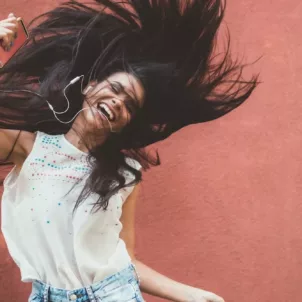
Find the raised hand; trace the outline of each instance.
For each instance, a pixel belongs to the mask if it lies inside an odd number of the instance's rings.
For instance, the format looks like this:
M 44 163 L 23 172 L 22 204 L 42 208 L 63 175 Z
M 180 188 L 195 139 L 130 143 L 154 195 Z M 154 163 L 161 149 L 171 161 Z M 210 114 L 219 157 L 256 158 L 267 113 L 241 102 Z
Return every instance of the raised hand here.
M 13 12 L 8 15 L 8 18 L 0 21 L 0 42 L 2 47 L 7 51 L 9 51 L 13 44 L 17 36 L 18 24 L 18 19 L 14 16 Z

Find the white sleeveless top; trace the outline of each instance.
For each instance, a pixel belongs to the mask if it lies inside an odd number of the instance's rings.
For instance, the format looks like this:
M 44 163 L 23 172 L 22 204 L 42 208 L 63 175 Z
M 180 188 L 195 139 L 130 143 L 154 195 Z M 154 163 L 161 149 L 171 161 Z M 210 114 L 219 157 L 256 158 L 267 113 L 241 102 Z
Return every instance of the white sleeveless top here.
M 72 212 L 76 201 L 83 187 L 91 169 L 87 163 L 87 154 L 79 150 L 65 139 L 64 135 L 48 135 L 37 131 L 35 143 L 19 174 L 13 169 L 6 178 L 4 182 L 4 191 L 2 199 L 2 231 L 12 258 L 20 268 L 22 281 L 27 282 L 39 280 L 52 286 L 69 290 L 86 286 L 101 281 L 106 277 L 127 267 L 131 261 L 124 242 L 119 237 L 122 226 L 120 219 L 123 203 L 134 188 L 128 186 L 110 199 L 107 211 L 99 210 L 95 213 L 91 213 L 92 205 L 98 198 L 95 193 L 89 196 L 79 207 L 72 217 Z M 137 161 L 127 158 L 129 164 L 138 169 L 142 168 Z M 80 179 L 80 184 L 73 188 L 74 184 Z M 127 174 L 127 182 L 131 180 Z

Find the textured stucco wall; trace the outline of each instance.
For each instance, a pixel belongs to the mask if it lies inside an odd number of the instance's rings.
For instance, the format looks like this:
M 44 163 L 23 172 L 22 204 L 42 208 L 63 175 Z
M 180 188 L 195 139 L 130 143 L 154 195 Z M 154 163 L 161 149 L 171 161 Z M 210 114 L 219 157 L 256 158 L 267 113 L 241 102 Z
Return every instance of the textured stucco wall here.
M 157 270 L 181 281 L 216 292 L 225 298 L 226 302 L 243 302 L 302 301 L 302 205 L 301 134 L 302 128 L 301 111 L 302 46 L 300 29 L 302 25 L 302 5 L 299 1 L 271 0 L 258 1 L 246 0 L 239 1 L 229 0 L 226 19 L 232 35 L 234 53 L 245 54 L 245 60 L 253 61 L 263 54 L 262 59 L 252 69 L 261 73 L 262 83 L 248 102 L 231 114 L 215 122 L 189 127 L 176 134 L 169 140 L 158 144 L 163 164 L 144 175 L 144 185 L 138 206 L 137 231 L 137 246 L 138 258 Z M 0 273 L 0 291 L 1 301 L 25 301 L 30 287 L 19 283 L 19 273 L 7 256 L 5 245 L 1 242 Z M 0 5 L 0 17 L 12 11 L 28 20 L 36 14 L 56 5 L 59 1 L 2 1 Z M 145 295 L 148 302 L 162 301 Z

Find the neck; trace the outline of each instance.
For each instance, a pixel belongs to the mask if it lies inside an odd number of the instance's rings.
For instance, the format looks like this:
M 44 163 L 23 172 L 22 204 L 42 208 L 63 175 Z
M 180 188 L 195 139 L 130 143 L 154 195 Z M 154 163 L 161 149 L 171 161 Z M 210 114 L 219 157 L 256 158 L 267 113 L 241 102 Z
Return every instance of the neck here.
M 106 141 L 107 137 L 105 134 L 101 138 L 100 134 L 97 139 L 95 133 L 88 132 L 81 130 L 79 132 L 75 126 L 77 125 L 73 125 L 71 129 L 65 134 L 65 137 L 70 143 L 83 152 L 88 153 L 90 149 L 96 146 L 97 145 L 101 145 Z M 85 141 L 83 139 L 84 137 Z

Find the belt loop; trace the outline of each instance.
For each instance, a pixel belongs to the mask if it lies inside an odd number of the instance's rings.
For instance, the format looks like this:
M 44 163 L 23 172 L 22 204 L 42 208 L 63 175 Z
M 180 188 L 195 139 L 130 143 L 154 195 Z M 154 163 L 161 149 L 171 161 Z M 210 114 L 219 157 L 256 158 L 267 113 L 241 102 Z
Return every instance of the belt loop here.
M 91 286 L 87 286 L 85 287 L 88 294 L 88 295 L 90 302 L 97 302 L 95 298 L 95 296 L 92 290 L 92 287 Z
M 141 282 L 140 277 L 137 271 L 135 264 L 132 262 L 131 261 L 132 266 L 137 278 L 137 280 L 140 286 Z
M 46 284 L 45 287 L 44 291 L 43 296 L 44 301 L 42 302 L 48 302 L 49 291 L 50 285 Z

